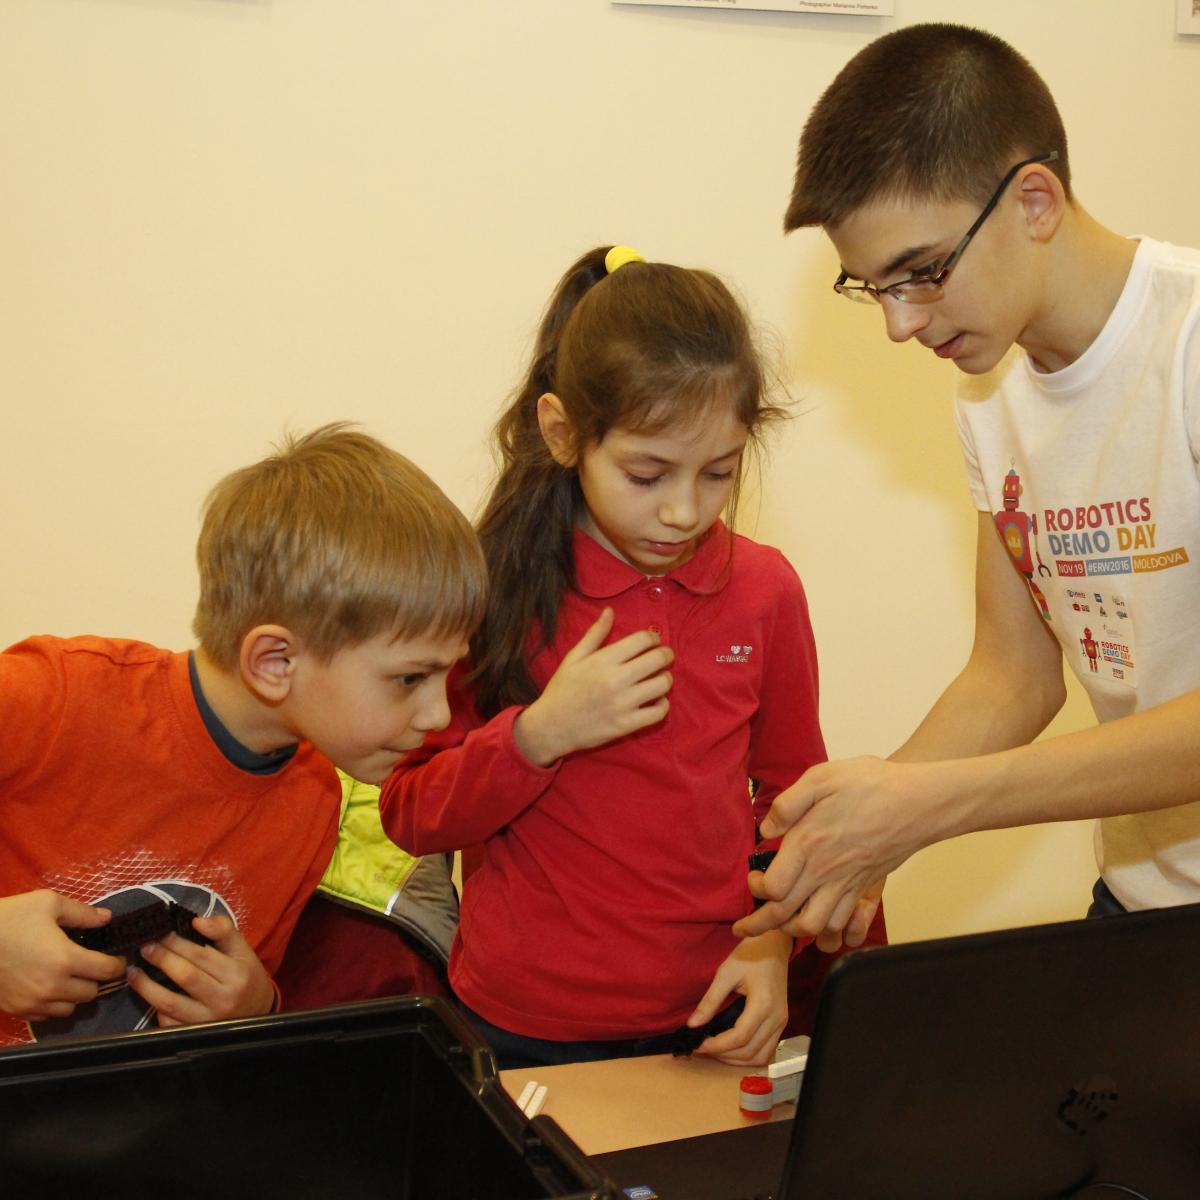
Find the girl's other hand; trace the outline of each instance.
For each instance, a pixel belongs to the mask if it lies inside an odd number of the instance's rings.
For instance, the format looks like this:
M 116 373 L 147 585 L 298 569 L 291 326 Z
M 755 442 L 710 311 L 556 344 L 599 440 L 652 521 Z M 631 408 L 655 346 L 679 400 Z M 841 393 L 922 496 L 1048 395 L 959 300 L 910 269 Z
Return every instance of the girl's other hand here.
M 732 992 L 744 996 L 746 1001 L 742 1014 L 729 1030 L 706 1039 L 697 1050 L 697 1054 L 711 1056 L 723 1062 L 745 1067 L 762 1066 L 770 1062 L 788 1019 L 787 974 L 793 938 L 775 929 L 760 936 L 743 939 L 719 968 L 708 990 L 687 1022 L 692 1027 L 703 1026 L 715 1016 Z
M 605 646 L 604 642 L 613 628 L 613 610 L 608 606 L 564 658 L 540 697 L 525 709 L 513 726 L 518 749 L 534 764 L 545 767 L 571 752 L 603 744 L 662 721 L 668 710 L 673 650 L 662 645 L 658 634 L 643 629 Z

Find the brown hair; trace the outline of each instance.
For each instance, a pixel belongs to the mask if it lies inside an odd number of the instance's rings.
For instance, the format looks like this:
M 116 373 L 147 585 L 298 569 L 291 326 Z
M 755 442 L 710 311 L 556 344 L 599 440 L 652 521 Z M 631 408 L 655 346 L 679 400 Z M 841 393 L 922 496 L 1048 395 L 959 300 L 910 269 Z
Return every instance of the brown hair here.
M 747 317 L 726 286 L 711 273 L 660 263 L 632 262 L 607 275 L 604 245 L 585 253 L 562 277 L 544 312 L 528 372 L 495 428 L 501 470 L 478 526 L 492 581 L 488 609 L 472 645 L 477 706 L 488 717 L 509 704 L 530 702 L 539 694 L 528 673 L 526 654 L 535 629 L 543 646 L 553 639 L 561 597 L 575 582 L 572 531 L 582 499 L 575 470 L 560 466 L 550 453 L 537 424 L 537 402 L 545 392 L 560 399 L 579 446 L 598 443 L 615 426 L 653 433 L 680 422 L 699 422 L 715 404 L 731 404 L 753 439 L 766 421 L 782 415 L 783 409 L 766 402 L 763 367 Z M 732 523 L 737 501 L 737 483 L 727 510 Z
M 870 43 L 845 66 L 819 100 L 802 131 L 792 198 L 784 219 L 785 232 L 811 225 L 833 227 L 872 201 L 887 198 L 973 201 L 983 205 L 1009 168 L 1020 159 L 1057 150 L 1058 157 L 1052 168 L 1071 199 L 1066 133 L 1051 93 L 1033 67 L 1007 43 L 985 31 L 952 24 L 930 23 L 901 28 Z
M 486 600 L 486 570 L 478 540 L 465 517 L 419 467 L 373 438 L 337 422 L 300 437 L 289 437 L 274 455 L 221 479 L 207 498 L 197 552 L 201 591 L 193 628 L 206 654 L 227 669 L 237 663 L 242 637 L 257 624 L 279 623 L 296 632 L 321 659 L 389 630 L 398 636 L 467 634 L 479 622 Z

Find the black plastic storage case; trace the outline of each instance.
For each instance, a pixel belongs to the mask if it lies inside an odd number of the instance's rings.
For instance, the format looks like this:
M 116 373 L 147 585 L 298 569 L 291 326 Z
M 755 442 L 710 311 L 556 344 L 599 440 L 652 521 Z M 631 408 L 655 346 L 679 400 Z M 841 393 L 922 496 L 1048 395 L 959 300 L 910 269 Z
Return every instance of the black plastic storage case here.
M 5 1195 L 266 1198 L 330 1197 L 334 1200 L 615 1200 L 620 1194 L 548 1116 L 527 1121 L 500 1084 L 490 1052 L 448 1004 L 440 999 L 404 997 L 299 1013 L 87 1040 L 49 1042 L 0 1052 L 0 1190 Z

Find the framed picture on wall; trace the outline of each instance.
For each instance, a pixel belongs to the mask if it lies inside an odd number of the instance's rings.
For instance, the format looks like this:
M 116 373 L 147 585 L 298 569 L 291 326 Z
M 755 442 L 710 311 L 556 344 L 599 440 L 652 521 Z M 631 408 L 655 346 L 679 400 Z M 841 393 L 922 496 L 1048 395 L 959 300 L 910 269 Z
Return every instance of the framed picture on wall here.
M 1176 28 L 1178 33 L 1190 35 L 1200 35 L 1200 0 L 1176 0 L 1177 10 Z
M 864 16 L 894 15 L 894 0 L 612 0 L 618 4 L 649 6 L 678 6 L 714 9 L 779 11 Z

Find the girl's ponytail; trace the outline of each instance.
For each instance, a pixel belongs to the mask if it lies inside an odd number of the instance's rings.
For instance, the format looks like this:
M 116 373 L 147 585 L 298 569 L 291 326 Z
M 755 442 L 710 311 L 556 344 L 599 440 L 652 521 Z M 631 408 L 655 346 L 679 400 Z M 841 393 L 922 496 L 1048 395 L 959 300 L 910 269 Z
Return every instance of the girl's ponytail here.
M 548 451 L 537 421 L 537 403 L 542 394 L 553 391 L 557 352 L 564 327 L 581 298 L 606 276 L 606 245 L 583 255 L 563 276 L 543 315 L 533 356 L 526 378 L 496 425 L 495 434 L 500 455 L 500 473 L 478 527 L 489 571 L 488 612 L 471 642 L 477 710 L 489 718 L 508 705 L 530 703 L 539 695 L 527 667 L 528 639 L 535 626 L 544 645 L 553 639 L 561 597 L 574 580 L 573 531 L 578 500 L 576 475 L 558 464 Z

